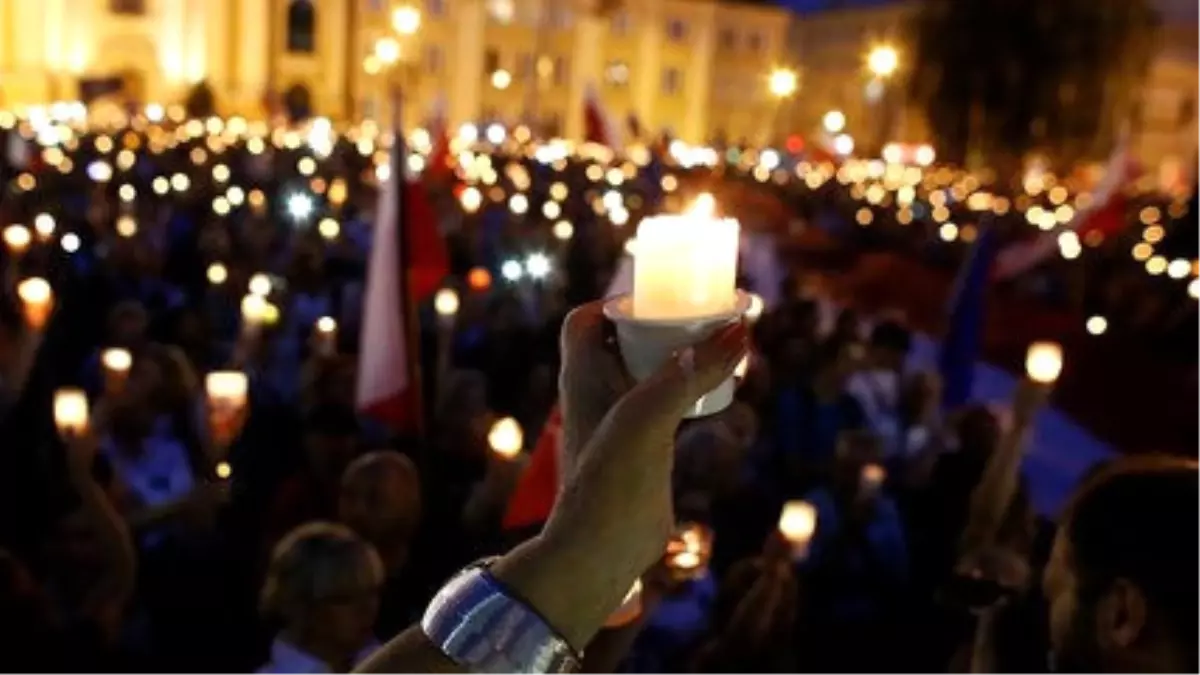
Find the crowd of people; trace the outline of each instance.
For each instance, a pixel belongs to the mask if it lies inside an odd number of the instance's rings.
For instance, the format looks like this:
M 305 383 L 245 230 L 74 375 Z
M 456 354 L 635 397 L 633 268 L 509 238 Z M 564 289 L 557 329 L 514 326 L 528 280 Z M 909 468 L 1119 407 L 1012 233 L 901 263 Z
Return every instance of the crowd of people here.
M 0 339 L 0 666 L 29 671 L 343 672 L 355 667 L 403 672 L 446 667 L 417 629 L 437 591 L 464 566 L 491 555 L 496 576 L 582 656 L 582 669 L 600 672 L 792 672 L 938 670 L 1197 670 L 1197 466 L 1187 459 L 1139 456 L 1096 468 L 1055 523 L 1033 513 L 1020 472 L 1024 438 L 1051 390 L 1023 380 L 1008 411 L 973 405 L 944 411 L 938 374 L 905 371 L 912 336 L 904 323 L 833 306 L 804 274 L 789 272 L 767 309 L 723 331 L 636 387 L 621 368 L 598 304 L 637 219 L 666 208 L 696 184 L 720 191 L 722 177 L 672 166 L 666 159 L 538 157 L 531 142 L 512 139 L 459 156 L 459 174 L 425 186 L 449 254 L 442 286 L 458 293 L 450 322 L 428 297 L 416 308 L 425 414 L 415 429 L 399 432 L 362 413 L 355 398 L 365 282 L 380 180 L 388 177 L 384 134 L 263 128 L 216 119 L 157 123 L 139 115 L 115 130 L 51 124 L 59 139 L 16 165 L 6 158 L 1 212 L 5 229 Z M 506 515 L 545 442 L 555 456 L 559 499 L 553 513 L 514 524 Z M 204 374 L 229 369 L 248 376 L 248 404 L 232 428 L 214 424 Z M 715 416 L 679 423 L 691 400 L 745 358 L 735 403 Z M 65 386 L 83 389 L 91 406 L 87 423 L 67 430 L 56 418 L 55 397 Z M 489 431 L 509 417 L 525 432 L 521 454 L 500 453 Z M 18 289 L 30 278 L 48 280 L 53 310 L 40 316 Z M 796 534 L 780 518 L 795 510 L 811 515 L 813 528 Z M 271 309 L 250 324 L 244 304 L 249 293 Z M 122 369 L 105 358 L 115 348 L 131 357 Z

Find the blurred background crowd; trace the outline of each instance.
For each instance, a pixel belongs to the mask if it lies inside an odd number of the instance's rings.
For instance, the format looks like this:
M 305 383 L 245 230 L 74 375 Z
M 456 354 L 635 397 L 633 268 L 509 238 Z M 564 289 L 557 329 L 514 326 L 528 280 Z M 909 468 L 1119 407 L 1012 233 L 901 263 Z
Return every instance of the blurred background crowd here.
M 803 151 L 687 147 L 669 138 L 648 139 L 625 152 L 539 140 L 524 126 L 420 130 L 402 155 L 385 128 L 189 117 L 137 111 L 116 128 L 44 119 L 9 119 L 3 129 L 4 292 L 0 318 L 0 661 L 6 669 L 320 672 L 344 670 L 414 620 L 452 572 L 483 555 L 504 551 L 540 527 L 556 490 L 558 334 L 568 309 L 620 288 L 642 216 L 682 210 L 704 194 L 743 227 L 742 287 L 753 290 L 753 354 L 739 373 L 737 401 L 719 415 L 686 424 L 678 437 L 674 492 L 679 526 L 660 563 L 643 577 L 636 607 L 588 650 L 589 668 L 641 672 L 944 670 L 969 666 L 982 613 L 1002 671 L 1046 669 L 1047 601 L 1040 584 L 1054 532 L 1018 474 L 1023 443 L 1046 392 L 1025 382 L 1004 409 L 974 403 L 940 372 L 909 366 L 918 334 L 940 332 L 949 278 L 987 235 L 1014 246 L 1072 219 L 1061 207 L 1085 209 L 1096 181 L 1036 170 L 1016 185 L 903 157 L 856 161 Z M 988 292 L 998 308 L 1017 303 L 1030 327 L 1009 324 L 1005 346 L 985 327 L 974 354 L 1012 367 L 1032 339 L 1052 337 L 1067 345 L 1063 393 L 1108 376 L 1074 360 L 1084 331 L 1140 341 L 1128 358 L 1196 376 L 1195 198 L 1126 189 L 1120 207 L 1138 229 L 1092 227 L 1054 243 L 1053 255 Z M 388 215 L 399 223 L 402 324 L 409 406 L 400 417 L 363 407 L 364 320 L 372 306 L 367 269 L 380 263 L 378 231 Z M 1155 448 L 1194 452 L 1194 406 L 1183 399 L 1151 423 L 1123 412 L 1106 438 L 1156 426 Z M 233 410 L 222 412 L 213 372 L 235 373 Z M 1146 238 L 1164 269 L 1130 263 L 1129 247 Z M 1171 627 L 1194 637 L 1195 608 L 1171 608 Z M 399 168 L 421 178 L 396 190 Z M 1095 393 L 1073 403 L 1095 415 Z M 82 398 L 83 423 L 65 421 Z M 1053 227 L 1029 228 L 1040 212 Z

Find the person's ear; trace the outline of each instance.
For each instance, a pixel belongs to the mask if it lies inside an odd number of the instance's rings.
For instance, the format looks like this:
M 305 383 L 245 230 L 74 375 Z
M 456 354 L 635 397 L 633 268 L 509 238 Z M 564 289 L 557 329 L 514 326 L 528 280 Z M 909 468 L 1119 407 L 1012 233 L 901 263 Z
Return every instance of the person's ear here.
M 1121 648 L 1127 648 L 1133 645 L 1141 635 L 1148 619 L 1148 608 L 1146 598 L 1141 589 L 1129 580 L 1121 578 L 1116 580 L 1102 598 L 1097 609 L 1097 627 L 1101 644 L 1108 644 Z

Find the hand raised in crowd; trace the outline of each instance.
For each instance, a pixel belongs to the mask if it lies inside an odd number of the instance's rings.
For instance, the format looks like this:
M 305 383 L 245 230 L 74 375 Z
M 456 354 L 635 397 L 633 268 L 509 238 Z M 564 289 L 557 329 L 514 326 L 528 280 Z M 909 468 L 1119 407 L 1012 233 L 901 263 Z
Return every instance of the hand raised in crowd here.
M 591 640 L 622 601 L 634 581 L 660 557 L 675 525 L 671 494 L 674 434 L 685 412 L 703 395 L 729 376 L 747 349 L 747 331 L 742 323 L 731 325 L 665 363 L 649 379 L 633 385 L 624 373 L 618 353 L 607 345 L 600 301 L 573 310 L 563 328 L 564 369 L 559 384 L 564 413 L 576 426 L 568 450 L 578 452 L 577 463 L 543 532 L 495 562 L 491 572 L 506 588 L 530 606 L 577 651 Z M 363 667 L 368 671 L 409 671 L 449 667 L 449 661 L 414 627 L 377 652 Z M 581 428 L 595 424 L 591 437 L 580 435 Z

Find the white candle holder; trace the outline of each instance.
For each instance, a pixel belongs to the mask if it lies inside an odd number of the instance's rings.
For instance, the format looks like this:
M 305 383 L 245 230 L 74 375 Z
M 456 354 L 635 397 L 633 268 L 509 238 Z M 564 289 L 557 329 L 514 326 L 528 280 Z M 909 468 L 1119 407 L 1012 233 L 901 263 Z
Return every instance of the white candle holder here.
M 677 350 L 697 344 L 721 328 L 738 320 L 750 307 L 751 299 L 745 292 L 738 290 L 734 306 L 729 311 L 711 316 L 686 319 L 647 319 L 634 317 L 632 309 L 632 296 L 627 294 L 618 296 L 606 302 L 603 309 L 605 316 L 615 324 L 620 349 L 626 368 L 637 381 L 645 380 L 660 368 Z M 722 411 L 732 403 L 736 388 L 736 379 L 732 374 L 714 389 L 698 399 L 684 416 L 689 419 L 709 416 Z

